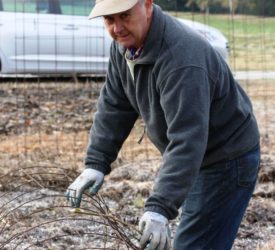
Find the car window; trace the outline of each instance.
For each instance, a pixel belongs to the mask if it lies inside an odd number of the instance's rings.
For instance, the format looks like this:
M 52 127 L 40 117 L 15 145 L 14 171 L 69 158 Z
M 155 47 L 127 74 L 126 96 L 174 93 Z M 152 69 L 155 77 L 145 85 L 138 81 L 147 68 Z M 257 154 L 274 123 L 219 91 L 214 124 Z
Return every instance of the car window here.
M 61 12 L 63 15 L 72 15 L 87 16 L 89 15 L 91 10 L 95 3 L 95 0 L 59 0 L 60 4 Z
M 2 0 L 2 5 L 3 11 L 12 12 L 17 12 L 36 13 L 48 13 L 49 8 L 49 4 L 48 0 L 19 0 L 21 1 L 15 0 Z

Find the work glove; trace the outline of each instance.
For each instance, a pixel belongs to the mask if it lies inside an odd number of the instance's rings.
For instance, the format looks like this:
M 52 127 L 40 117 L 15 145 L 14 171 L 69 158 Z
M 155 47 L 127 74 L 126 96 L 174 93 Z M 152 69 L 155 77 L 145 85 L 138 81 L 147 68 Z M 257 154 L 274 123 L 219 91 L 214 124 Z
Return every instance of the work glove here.
M 143 250 L 143 249 L 150 250 L 167 250 L 171 248 L 170 232 L 168 223 L 168 219 L 162 215 L 158 213 L 148 211 L 143 214 L 143 215 L 140 220 L 139 225 L 139 229 L 142 233 L 142 235 L 140 241 L 140 249 Z
M 68 188 L 66 193 L 67 199 L 71 204 L 72 207 L 78 208 L 80 205 L 83 193 L 87 188 L 90 195 L 95 195 L 99 190 L 103 183 L 104 179 L 104 175 L 103 173 L 99 171 L 94 169 L 86 168 L 75 180 Z

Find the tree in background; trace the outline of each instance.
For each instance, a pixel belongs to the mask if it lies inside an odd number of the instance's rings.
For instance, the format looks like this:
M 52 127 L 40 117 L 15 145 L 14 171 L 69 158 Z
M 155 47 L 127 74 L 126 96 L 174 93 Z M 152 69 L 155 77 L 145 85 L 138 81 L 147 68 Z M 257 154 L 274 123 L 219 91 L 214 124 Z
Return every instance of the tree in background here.
M 268 16 L 275 16 L 275 4 L 274 0 L 266 0 L 262 2 L 265 2 L 263 12 L 262 11 L 261 15 Z M 260 4 L 259 1 L 258 4 Z
M 235 10 L 239 13 L 251 14 L 255 15 L 268 16 L 275 16 L 275 1 L 273 0 L 240 0 L 238 1 L 237 10 Z
M 275 0 L 156 0 L 155 2 L 161 6 L 164 10 L 185 11 L 199 12 L 212 13 L 236 13 L 257 15 L 268 16 L 275 16 Z
M 201 12 L 212 13 L 228 13 L 230 7 L 231 7 L 231 11 L 233 11 L 235 10 L 235 6 L 234 2 L 237 0 L 188 0 L 187 5 L 197 5 Z
M 162 7 L 162 9 L 167 11 L 171 10 L 176 11 L 200 11 L 200 10 L 197 6 L 193 6 L 196 8 L 192 9 L 192 5 L 191 7 L 187 5 L 187 2 L 190 0 L 155 0 L 154 2 Z

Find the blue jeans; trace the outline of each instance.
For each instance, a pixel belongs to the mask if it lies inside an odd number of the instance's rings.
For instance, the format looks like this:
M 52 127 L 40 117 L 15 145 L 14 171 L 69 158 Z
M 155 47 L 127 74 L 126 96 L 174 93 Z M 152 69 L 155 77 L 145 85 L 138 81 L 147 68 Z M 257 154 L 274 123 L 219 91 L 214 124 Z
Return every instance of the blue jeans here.
M 260 149 L 258 145 L 252 150 L 238 158 L 230 161 L 216 164 L 201 170 L 186 199 L 182 207 L 182 211 L 180 223 L 177 229 L 173 245 L 173 250 L 227 250 L 231 249 L 242 219 L 251 197 L 256 183 L 260 162 Z

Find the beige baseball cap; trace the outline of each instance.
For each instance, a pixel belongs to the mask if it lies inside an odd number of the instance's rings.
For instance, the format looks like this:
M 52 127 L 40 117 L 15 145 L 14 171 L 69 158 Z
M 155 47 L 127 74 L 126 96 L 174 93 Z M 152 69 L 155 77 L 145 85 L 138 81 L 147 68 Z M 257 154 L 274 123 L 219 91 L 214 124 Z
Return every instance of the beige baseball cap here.
M 88 18 L 90 19 L 95 18 L 101 16 L 109 15 L 118 13 L 129 10 L 130 9 L 139 1 L 137 0 L 96 0 L 96 1 L 95 5 L 90 14 Z

